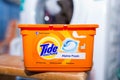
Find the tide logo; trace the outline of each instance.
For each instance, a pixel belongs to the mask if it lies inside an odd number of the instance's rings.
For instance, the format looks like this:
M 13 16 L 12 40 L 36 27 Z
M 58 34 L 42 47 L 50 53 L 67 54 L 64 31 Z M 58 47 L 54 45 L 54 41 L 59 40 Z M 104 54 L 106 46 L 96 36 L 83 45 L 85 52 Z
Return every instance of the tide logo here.
M 37 51 L 39 56 L 44 59 L 48 60 L 55 59 L 56 56 L 60 50 L 60 44 L 58 40 L 56 38 L 52 37 L 45 37 L 41 39 L 40 39 L 37 44 Z
M 40 56 L 45 56 L 56 55 L 57 53 L 57 51 L 58 47 L 53 44 L 44 44 L 39 46 L 43 49 L 42 50 Z

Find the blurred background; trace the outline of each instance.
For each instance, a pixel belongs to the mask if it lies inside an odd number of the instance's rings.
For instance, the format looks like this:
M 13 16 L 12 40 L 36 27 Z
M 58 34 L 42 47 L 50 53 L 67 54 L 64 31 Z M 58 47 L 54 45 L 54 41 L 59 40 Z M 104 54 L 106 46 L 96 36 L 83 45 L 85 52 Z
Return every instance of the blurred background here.
M 95 35 L 94 54 L 94 58 L 93 60 L 94 64 L 92 70 L 90 71 L 88 80 L 120 80 L 120 26 L 120 7 L 120 1 L 118 0 L 0 0 L 0 54 L 7 53 L 14 55 L 22 56 L 23 52 L 22 51 L 22 43 L 21 38 L 20 31 L 17 27 L 18 24 L 68 24 L 87 24 L 91 23 L 95 24 L 99 24 L 99 28 L 97 30 L 96 37 Z

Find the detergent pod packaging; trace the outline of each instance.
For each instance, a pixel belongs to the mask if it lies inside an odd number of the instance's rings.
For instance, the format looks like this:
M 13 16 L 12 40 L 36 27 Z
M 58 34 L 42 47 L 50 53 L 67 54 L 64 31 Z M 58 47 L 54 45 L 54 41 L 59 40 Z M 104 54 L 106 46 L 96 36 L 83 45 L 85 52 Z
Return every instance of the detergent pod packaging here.
M 18 26 L 21 28 L 21 32 L 23 41 L 24 59 L 24 61 L 25 69 L 31 71 L 87 71 L 91 69 L 92 65 L 93 54 L 94 36 L 96 33 L 96 28 L 99 26 L 95 24 L 73 25 L 65 25 L 59 24 L 53 25 L 43 24 L 45 25 L 40 24 L 32 25 L 22 24 Z

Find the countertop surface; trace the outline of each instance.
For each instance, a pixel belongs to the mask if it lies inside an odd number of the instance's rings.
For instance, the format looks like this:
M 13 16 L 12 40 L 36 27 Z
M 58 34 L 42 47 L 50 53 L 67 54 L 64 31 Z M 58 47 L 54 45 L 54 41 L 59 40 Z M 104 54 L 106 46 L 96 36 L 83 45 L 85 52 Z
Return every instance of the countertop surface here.
M 30 78 L 34 78 L 42 80 L 86 80 L 87 74 L 84 72 L 41 72 L 37 73 L 39 72 L 33 72 L 35 73 L 26 71 L 25 72 L 24 65 L 22 57 L 18 56 L 11 56 L 7 54 L 2 55 L 4 54 L 0 55 L 0 74 L 15 76 L 18 76 Z

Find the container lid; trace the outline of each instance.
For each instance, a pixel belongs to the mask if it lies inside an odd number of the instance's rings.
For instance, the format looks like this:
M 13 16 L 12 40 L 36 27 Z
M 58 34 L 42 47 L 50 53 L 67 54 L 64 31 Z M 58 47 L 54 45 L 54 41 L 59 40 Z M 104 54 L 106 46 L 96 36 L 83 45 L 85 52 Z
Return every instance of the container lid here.
M 69 24 L 71 25 L 61 24 L 19 24 L 18 27 L 22 29 L 34 29 L 47 30 L 73 30 L 86 29 L 93 29 L 98 28 L 98 25 L 96 24 L 79 24 L 75 25 L 71 24 L 73 25 Z

